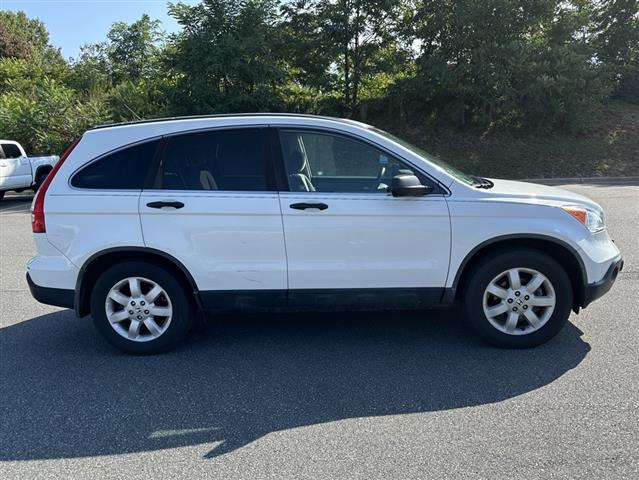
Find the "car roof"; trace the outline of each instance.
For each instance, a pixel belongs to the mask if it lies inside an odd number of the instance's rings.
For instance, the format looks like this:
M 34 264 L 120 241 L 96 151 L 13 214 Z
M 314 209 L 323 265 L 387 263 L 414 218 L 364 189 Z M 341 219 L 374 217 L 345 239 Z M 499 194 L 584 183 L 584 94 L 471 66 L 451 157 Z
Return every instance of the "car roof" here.
M 216 120 L 244 118 L 260 118 L 265 119 L 272 118 L 276 119 L 289 118 L 326 120 L 350 125 L 369 126 L 359 122 L 349 119 L 326 116 L 290 113 L 240 113 L 238 114 L 218 114 L 204 115 L 184 116 L 168 117 L 149 119 L 142 119 L 133 121 L 108 123 L 95 126 L 88 130 L 97 130 L 115 127 L 130 126 L 150 124 L 165 122 L 174 122 L 178 121 L 215 119 Z

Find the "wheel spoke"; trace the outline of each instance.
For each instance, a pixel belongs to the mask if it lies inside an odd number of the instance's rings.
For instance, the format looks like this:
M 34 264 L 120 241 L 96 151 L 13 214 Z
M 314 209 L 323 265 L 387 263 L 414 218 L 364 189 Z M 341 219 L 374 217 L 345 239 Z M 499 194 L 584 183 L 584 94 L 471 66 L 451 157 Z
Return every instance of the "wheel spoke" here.
M 141 328 L 141 322 L 137 321 L 131 321 L 131 323 L 128 330 L 128 338 L 133 340 L 139 336 L 140 326 Z
M 503 302 L 491 307 L 486 310 L 486 314 L 490 317 L 494 317 L 504 313 L 508 310 L 508 305 Z
M 163 291 L 161 287 L 159 285 L 155 285 L 145 296 L 146 303 L 150 303 L 154 302 Z
M 504 289 L 494 283 L 492 283 L 487 287 L 487 292 L 488 292 L 497 297 L 502 299 L 506 299 L 508 296 L 508 292 Z
M 125 306 L 129 304 L 130 298 L 115 290 L 111 290 L 109 293 L 108 297 L 119 304 Z
M 504 329 L 505 327 L 506 332 L 511 333 L 514 331 L 517 325 L 519 317 L 519 314 L 515 313 L 516 312 L 511 312 L 508 316 L 506 323 Z
M 554 297 L 550 296 L 533 296 L 529 302 L 531 306 L 545 307 L 549 307 L 554 306 L 555 302 L 555 301 Z
M 514 291 L 520 288 L 521 288 L 521 283 L 519 271 L 518 269 L 512 269 L 508 271 L 508 274 L 510 286 Z
M 127 310 L 125 309 L 113 313 L 108 316 L 108 320 L 112 323 L 117 323 L 129 318 L 129 314 Z
M 531 294 L 532 294 L 541 286 L 544 281 L 545 277 L 538 273 L 533 276 L 533 277 L 528 283 L 525 287 L 527 291 Z
M 524 315 L 528 322 L 533 328 L 537 328 L 541 325 L 539 317 L 531 310 L 527 310 L 524 314 Z
M 162 330 L 159 325 L 155 322 L 155 320 L 149 318 L 144 321 L 144 324 L 147 328 L 153 337 L 156 337 L 162 334 Z
M 140 280 L 137 278 L 132 277 L 128 279 L 129 286 L 131 295 L 133 297 L 140 297 L 141 295 L 141 291 Z
M 171 315 L 172 313 L 172 308 L 167 306 L 151 306 L 149 309 L 150 314 L 154 316 L 163 317 L 167 317 Z

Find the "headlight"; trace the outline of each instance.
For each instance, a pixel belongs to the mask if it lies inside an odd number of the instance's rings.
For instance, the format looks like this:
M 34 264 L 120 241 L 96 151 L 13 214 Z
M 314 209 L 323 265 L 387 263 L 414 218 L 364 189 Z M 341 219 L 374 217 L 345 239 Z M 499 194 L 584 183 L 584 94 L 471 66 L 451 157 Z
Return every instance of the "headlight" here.
M 603 230 L 605 227 L 603 214 L 590 208 L 579 206 L 563 206 L 562 209 L 581 223 L 593 233 Z

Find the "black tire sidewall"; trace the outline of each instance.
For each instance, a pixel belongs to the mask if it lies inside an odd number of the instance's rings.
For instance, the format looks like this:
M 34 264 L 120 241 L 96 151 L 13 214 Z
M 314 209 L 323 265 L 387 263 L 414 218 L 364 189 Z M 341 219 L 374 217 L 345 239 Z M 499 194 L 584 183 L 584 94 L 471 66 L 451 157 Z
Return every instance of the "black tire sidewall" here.
M 91 295 L 91 314 L 96 329 L 115 347 L 127 353 L 143 355 L 165 352 L 175 347 L 188 333 L 191 327 L 193 316 L 193 307 L 184 287 L 174 276 L 159 266 L 143 262 L 127 262 L 111 267 L 102 274 L 96 282 Z M 145 342 L 137 342 L 126 339 L 117 333 L 111 326 L 106 316 L 105 303 L 109 291 L 118 282 L 125 278 L 134 276 L 143 277 L 158 283 L 167 293 L 172 303 L 173 315 L 169 327 L 159 338 Z
M 496 346 L 507 348 L 530 348 L 543 344 L 555 336 L 565 325 L 572 309 L 572 287 L 570 279 L 565 271 L 557 262 L 547 255 L 539 251 L 521 249 L 504 252 L 494 256 L 485 258 L 473 271 L 468 282 L 464 286 L 465 291 L 464 310 L 466 320 L 483 339 Z M 539 271 L 547 277 L 553 286 L 557 301 L 551 318 L 538 330 L 526 335 L 509 335 L 498 330 L 488 321 L 483 310 L 483 297 L 486 287 L 497 275 L 511 268 L 529 268 Z
M 41 187 L 48 174 L 49 173 L 39 173 L 36 178 L 34 188 L 33 186 L 34 193 L 38 193 L 37 192 Z

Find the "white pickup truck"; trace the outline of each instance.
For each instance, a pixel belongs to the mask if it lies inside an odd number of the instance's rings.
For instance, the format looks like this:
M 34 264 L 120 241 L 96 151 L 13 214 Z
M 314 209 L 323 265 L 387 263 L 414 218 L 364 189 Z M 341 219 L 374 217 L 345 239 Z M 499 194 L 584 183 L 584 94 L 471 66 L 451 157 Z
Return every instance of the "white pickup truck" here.
M 5 192 L 10 191 L 22 192 L 27 189 L 37 190 L 59 159 L 56 155 L 48 156 L 28 157 L 23 148 L 18 142 L 6 140 L 0 140 L 0 201 L 4 196 Z

